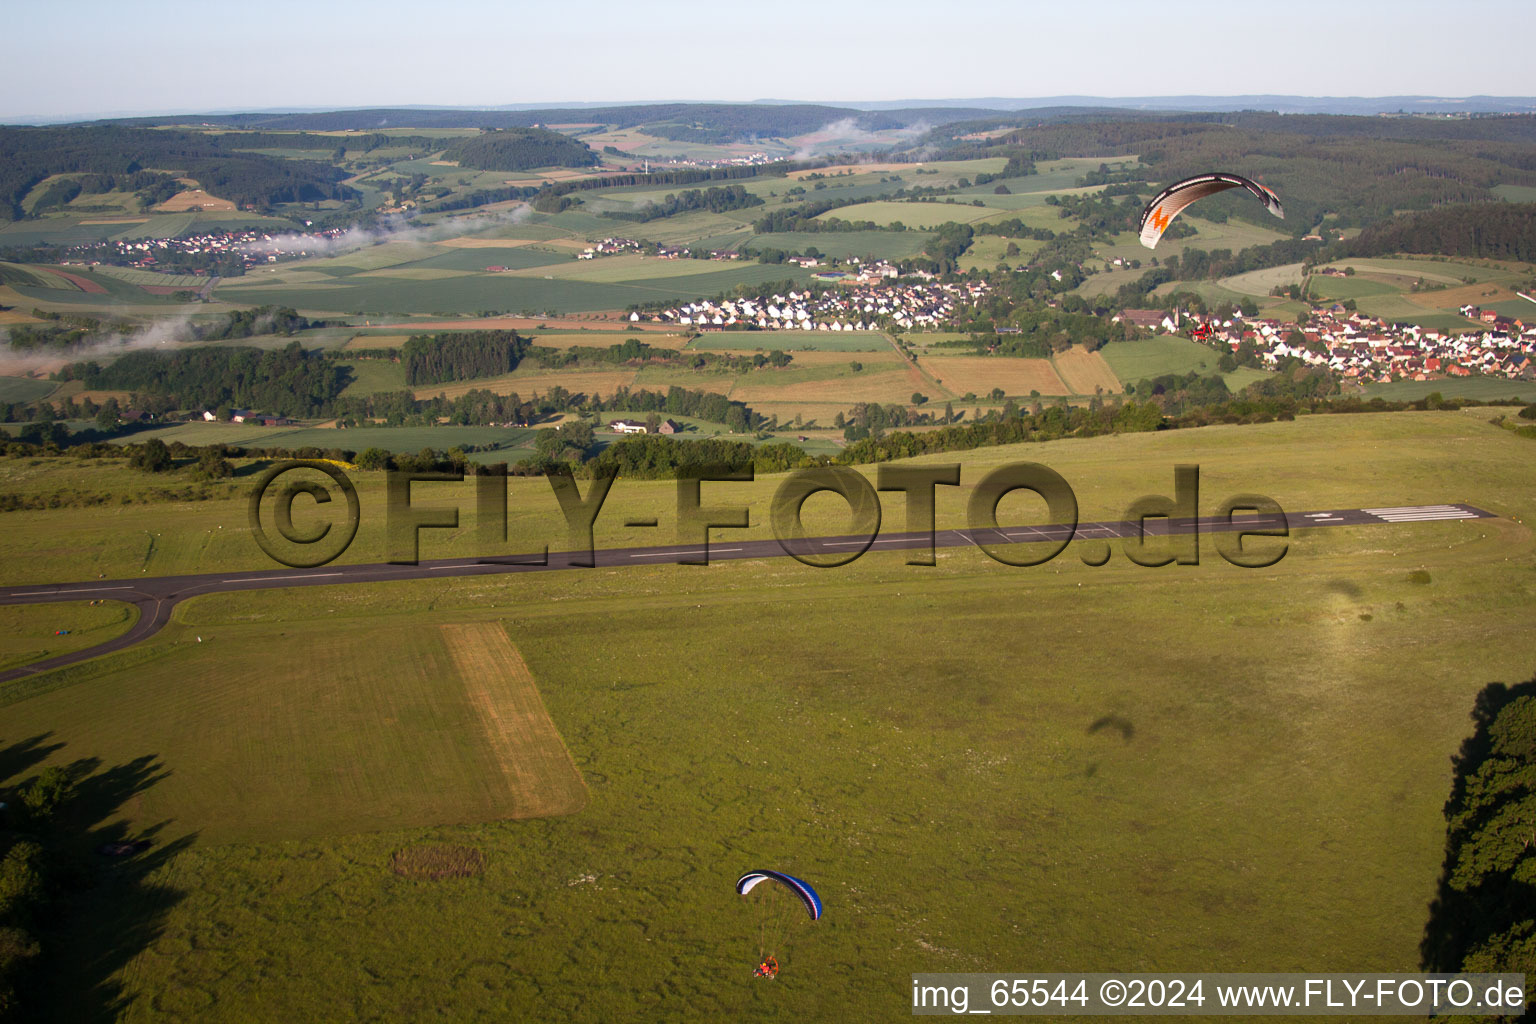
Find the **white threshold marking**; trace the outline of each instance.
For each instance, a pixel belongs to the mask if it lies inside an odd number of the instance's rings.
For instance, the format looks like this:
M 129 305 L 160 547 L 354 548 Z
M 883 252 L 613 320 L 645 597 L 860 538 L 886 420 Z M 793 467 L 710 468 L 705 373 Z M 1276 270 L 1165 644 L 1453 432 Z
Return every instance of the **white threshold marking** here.
M 340 572 L 284 576 L 275 576 L 252 578 L 229 578 L 221 581 L 225 583 L 238 583 L 272 581 L 281 581 L 333 577 L 344 575 Z

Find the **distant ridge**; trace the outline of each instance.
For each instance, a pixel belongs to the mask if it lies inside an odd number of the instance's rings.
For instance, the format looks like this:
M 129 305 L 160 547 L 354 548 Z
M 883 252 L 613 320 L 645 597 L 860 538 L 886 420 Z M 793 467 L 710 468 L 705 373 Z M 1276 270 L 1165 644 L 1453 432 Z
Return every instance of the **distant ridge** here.
M 360 128 L 379 127 L 378 120 L 395 116 L 395 127 L 428 127 L 484 121 L 487 126 L 519 126 L 541 120 L 558 120 L 559 113 L 579 113 L 605 121 L 637 123 L 655 117 L 634 117 L 638 110 L 680 112 L 698 109 L 773 107 L 834 112 L 843 115 L 930 112 L 929 123 L 1061 108 L 1108 108 L 1144 112 L 1229 112 L 1253 110 L 1293 114 L 1375 115 L 1380 114 L 1536 114 L 1536 97 L 1498 96 L 1443 97 L 1433 96 L 1333 97 L 1255 94 L 1232 96 L 1198 96 L 1104 97 L 1076 95 L 1028 98 L 996 97 L 814 103 L 779 99 L 762 99 L 749 102 L 667 101 L 570 102 L 448 106 L 419 105 L 361 108 L 353 107 L 261 108 L 245 110 L 132 112 L 39 117 L 0 114 L 0 124 L 140 123 L 153 124 L 192 121 L 266 128 L 309 128 L 346 122 Z M 361 123 L 368 115 L 375 117 L 372 124 Z

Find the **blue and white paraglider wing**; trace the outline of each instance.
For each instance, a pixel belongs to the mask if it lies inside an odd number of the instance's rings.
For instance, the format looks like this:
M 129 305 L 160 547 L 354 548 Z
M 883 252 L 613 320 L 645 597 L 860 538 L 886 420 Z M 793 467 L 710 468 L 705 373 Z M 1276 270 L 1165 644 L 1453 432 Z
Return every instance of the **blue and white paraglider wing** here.
M 818 920 L 822 913 L 822 902 L 815 890 L 805 881 L 777 871 L 762 870 L 749 872 L 740 877 L 735 885 L 738 894 L 745 895 L 751 892 L 753 888 L 764 882 L 772 882 L 785 887 L 801 900 L 813 921 Z

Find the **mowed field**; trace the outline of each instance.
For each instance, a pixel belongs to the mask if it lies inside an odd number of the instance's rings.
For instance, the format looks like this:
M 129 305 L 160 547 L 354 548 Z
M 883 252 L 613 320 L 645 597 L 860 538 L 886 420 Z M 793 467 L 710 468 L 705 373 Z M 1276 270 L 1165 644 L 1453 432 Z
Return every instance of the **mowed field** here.
M 1011 461 L 1043 461 L 1071 482 L 1087 519 L 1119 513 L 1139 495 L 1168 492 L 1175 463 L 1199 463 L 1204 508 L 1236 491 L 1269 493 L 1289 511 L 1461 500 L 1495 511 L 1501 519 L 1296 532 L 1285 558 L 1269 570 L 1237 570 L 1206 549 L 1199 567 L 1085 566 L 1074 547 L 1045 567 L 1005 568 L 972 547 L 942 550 L 934 568 L 875 553 L 834 571 L 781 560 L 474 578 L 194 598 L 148 647 L 35 681 L 0 710 L 0 737 L 36 765 L 100 756 L 100 769 L 149 766 L 100 820 L 163 838 L 141 868 L 125 867 L 94 907 L 54 926 L 71 951 L 44 981 L 50 1019 L 245 1021 L 374 1018 L 622 1020 L 649 1017 L 841 1021 L 910 1013 L 904 978 L 913 971 L 1033 964 L 1040 970 L 1412 970 L 1441 865 L 1449 768 L 1479 689 L 1532 676 L 1536 643 L 1528 625 L 1535 550 L 1529 441 L 1492 426 L 1480 410 L 1336 417 L 1067 441 L 931 457 L 963 464 L 963 487 L 939 489 L 940 523 L 954 523 L 981 474 Z M 519 651 L 591 797 L 575 814 L 506 821 L 508 778 L 465 681 L 470 660 L 518 682 L 495 628 Z M 775 987 L 753 982 L 757 930 L 731 886 L 742 870 L 771 864 L 815 882 L 827 913 L 794 944 Z M 118 524 L 102 543 L 125 545 L 134 507 L 8 514 L 6 578 L 45 580 L 37 538 L 85 522 Z M 480 875 L 429 882 L 394 875 L 393 854 L 424 842 L 456 844 L 484 857 Z M 675 505 L 674 482 L 617 481 L 602 519 Z M 779 478 L 765 477 L 708 496 L 752 507 L 755 536 Z M 516 481 L 510 507 L 558 517 L 544 480 Z M 243 501 L 203 502 L 239 529 Z M 430 803 L 431 826 L 406 827 L 398 816 Z M 220 567 L 233 549 L 208 548 L 201 569 Z M 1032 522 L 1040 511 L 1021 502 L 1003 515 Z M 504 693 L 497 708 L 531 708 Z
M 1092 352 L 1075 346 L 1052 357 L 1058 373 L 1075 394 L 1118 394 L 1123 388 L 1115 372 L 1099 352 Z
M 156 837 L 166 843 L 191 830 L 208 842 L 289 840 L 330 833 L 573 813 L 585 803 L 585 788 L 540 700 L 536 684 L 499 625 L 493 623 L 401 625 L 384 638 L 354 629 L 308 628 L 281 632 L 277 643 L 248 626 L 202 629 L 188 636 L 176 673 L 141 687 L 101 683 L 103 726 L 95 756 L 125 762 L 142 755 L 146 729 L 166 732 L 155 753 L 163 762 L 186 765 L 143 794 L 133 814 L 168 824 Z M 69 693 L 59 692 L 7 711 L 6 727 L 35 735 L 45 732 Z

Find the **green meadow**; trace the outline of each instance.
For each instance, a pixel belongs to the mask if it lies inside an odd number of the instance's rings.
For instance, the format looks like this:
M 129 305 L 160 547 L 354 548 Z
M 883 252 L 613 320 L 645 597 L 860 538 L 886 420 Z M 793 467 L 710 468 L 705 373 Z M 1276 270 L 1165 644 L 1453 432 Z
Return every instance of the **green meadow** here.
M 1200 464 L 1203 509 L 1238 491 L 1269 493 L 1289 511 L 1466 500 L 1501 515 L 1495 520 L 1298 531 L 1273 568 L 1238 570 L 1204 545 L 1200 566 L 1084 565 L 1082 541 L 1045 566 L 1008 568 L 973 547 L 942 550 L 933 568 L 874 552 L 835 570 L 776 560 L 416 581 L 192 598 L 148 644 L 11 688 L 0 731 L 15 760 L 36 765 L 87 758 L 133 782 L 97 819 L 157 844 L 92 904 L 49 930 L 78 955 L 52 960 L 45 1019 L 171 1020 L 657 1018 L 865 1019 L 908 1012 L 908 974 L 921 970 L 1413 970 L 1443 851 L 1442 808 L 1473 697 L 1488 681 L 1528 679 L 1536 654 L 1528 623 L 1532 567 L 1530 441 L 1488 424 L 1482 411 L 1340 416 L 987 449 L 921 460 L 962 463 L 962 488 L 939 488 L 940 523 L 960 523 L 969 490 L 986 470 L 1023 459 L 1045 463 L 1070 481 L 1086 519 L 1119 514 L 1138 495 L 1169 492 L 1175 463 Z M 227 498 L 9 514 L 0 542 L 7 582 L 44 582 L 71 567 L 112 575 L 262 567 L 244 528 L 243 493 L 233 484 Z M 499 820 L 483 708 L 440 639 L 454 623 L 498 629 L 519 649 L 590 796 L 581 810 L 538 820 Z M 778 984 L 753 984 L 756 927 L 730 886 L 740 871 L 766 865 L 800 874 L 820 887 L 827 913 L 785 950 Z M 617 480 L 600 519 L 598 545 L 670 542 L 674 484 Z M 137 487 L 125 468 L 5 459 L 8 488 Z M 392 858 L 427 843 L 477 851 L 480 873 L 429 882 L 392 873 Z M 512 481 L 512 544 L 563 532 L 545 480 Z M 756 537 L 779 477 L 706 485 L 706 502 L 749 505 Z M 452 537 L 424 535 L 423 557 L 472 552 L 473 522 Z M 846 523 L 845 506 L 820 494 L 804 510 L 813 530 Z M 1037 521 L 1043 510 L 1015 494 L 1000 509 L 1008 521 Z M 357 542 L 377 561 L 382 531 L 366 522 Z M 898 495 L 886 494 L 886 529 L 905 529 Z M 377 508 L 378 478 L 363 476 L 363 508 Z M 650 511 L 660 531 L 619 526 Z M 147 552 L 139 523 L 164 531 Z

